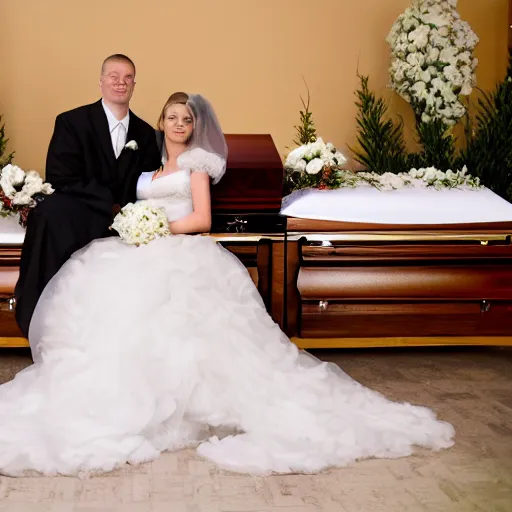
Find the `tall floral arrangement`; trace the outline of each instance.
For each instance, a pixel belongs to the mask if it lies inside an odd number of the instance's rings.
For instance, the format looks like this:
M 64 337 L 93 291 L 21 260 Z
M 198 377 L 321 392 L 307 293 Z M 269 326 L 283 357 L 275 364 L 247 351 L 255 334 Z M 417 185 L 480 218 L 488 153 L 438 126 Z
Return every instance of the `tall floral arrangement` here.
M 413 0 L 412 4 L 394 23 L 387 39 L 391 49 L 390 87 L 411 105 L 417 117 L 425 124 L 437 120 L 451 127 L 467 112 L 460 99 L 470 94 L 476 82 L 475 71 L 478 61 L 473 55 L 473 51 L 479 40 L 467 22 L 461 19 L 456 9 L 458 0 Z
M 411 105 L 414 113 L 417 140 L 420 150 L 406 156 L 406 167 L 435 167 L 442 170 L 450 169 L 457 165 L 455 139 L 452 128 L 466 113 L 464 100 L 472 91 L 476 84 L 475 71 L 478 61 L 472 54 L 479 39 L 467 22 L 461 19 L 456 9 L 458 0 L 412 0 L 412 4 L 396 19 L 387 38 L 391 51 L 391 60 L 389 70 L 389 86 Z M 379 147 L 376 135 L 368 126 L 360 124 L 358 142 L 362 149 L 355 154 L 358 161 L 371 161 L 377 173 L 387 170 L 381 164 L 389 162 L 390 149 L 378 158 L 366 148 Z M 399 137 L 401 127 L 392 123 L 396 130 L 393 134 Z M 382 117 L 382 113 L 375 111 L 373 117 Z M 397 156 L 404 155 L 401 149 Z

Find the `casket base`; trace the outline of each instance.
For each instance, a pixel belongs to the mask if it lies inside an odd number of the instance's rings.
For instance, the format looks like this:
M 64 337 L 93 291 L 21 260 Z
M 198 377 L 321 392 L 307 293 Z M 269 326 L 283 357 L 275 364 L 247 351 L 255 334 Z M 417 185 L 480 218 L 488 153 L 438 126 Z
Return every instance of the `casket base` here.
M 369 337 L 337 338 L 333 337 L 329 338 L 308 338 L 292 337 L 291 339 L 300 349 L 322 349 L 345 348 L 374 348 L 397 347 L 416 347 L 439 346 L 512 346 L 512 336 L 428 336 L 426 337 Z
M 468 345 L 512 345 L 512 223 L 433 226 L 401 226 L 361 225 L 340 222 L 288 219 L 287 234 L 287 306 L 286 333 L 302 348 Z
M 22 348 L 29 347 L 29 343 L 27 339 L 23 337 L 0 337 L 0 348 Z

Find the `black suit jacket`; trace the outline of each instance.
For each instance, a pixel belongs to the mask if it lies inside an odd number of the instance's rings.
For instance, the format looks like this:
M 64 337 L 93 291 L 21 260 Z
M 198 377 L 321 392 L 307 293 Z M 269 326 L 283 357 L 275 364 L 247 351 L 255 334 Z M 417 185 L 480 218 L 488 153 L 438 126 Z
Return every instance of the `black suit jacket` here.
M 92 104 L 80 107 L 57 116 L 53 135 L 48 150 L 46 165 L 46 179 L 58 192 L 73 195 L 77 200 L 86 201 L 89 207 L 111 215 L 113 203 L 123 205 L 136 199 L 136 183 L 141 173 L 156 170 L 161 164 L 161 155 L 157 147 L 154 128 L 130 111 L 129 126 L 126 141 L 136 141 L 139 149 L 133 150 L 125 148 L 116 160 L 112 145 L 107 118 L 100 100 Z

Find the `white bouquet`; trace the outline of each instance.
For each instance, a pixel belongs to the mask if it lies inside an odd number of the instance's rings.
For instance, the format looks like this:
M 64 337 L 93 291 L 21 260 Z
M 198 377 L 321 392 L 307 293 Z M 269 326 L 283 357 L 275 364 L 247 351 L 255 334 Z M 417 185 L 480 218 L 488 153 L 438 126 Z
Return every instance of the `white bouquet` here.
M 26 206 L 32 207 L 36 205 L 34 194 L 43 194 L 47 195 L 52 194 L 54 190 L 49 183 L 44 183 L 38 172 L 33 170 L 26 172 L 16 165 L 8 164 L 1 170 L 0 177 L 0 184 L 4 197 L 8 198 L 13 206 L 21 207 Z
M 339 167 L 346 163 L 347 160 L 342 153 L 335 148 L 332 143 L 324 143 L 321 137 L 314 142 L 305 144 L 294 149 L 288 154 L 284 165 L 286 169 L 291 171 L 302 172 L 312 175 L 318 174 L 325 167 Z
M 476 82 L 475 71 L 478 61 L 471 55 L 479 40 L 468 23 L 462 20 L 456 10 L 457 0 L 413 0 L 412 6 L 399 16 L 386 39 L 391 48 L 390 87 L 411 104 L 416 114 L 426 123 L 440 118 L 446 125 L 454 125 L 467 111 L 460 101 L 460 96 L 469 96 Z
M 123 241 L 128 244 L 139 245 L 148 243 L 156 238 L 170 235 L 167 217 L 164 209 L 152 206 L 147 202 L 142 201 L 135 203 L 129 203 L 121 209 L 114 219 L 111 228 L 115 230 Z
M 37 171 L 32 170 L 27 172 L 15 165 L 8 164 L 0 171 L 0 215 L 4 217 L 16 214 L 19 214 L 19 222 L 21 226 L 26 227 L 28 217 L 30 212 L 44 196 L 52 194 L 55 191 L 49 183 L 45 183 Z

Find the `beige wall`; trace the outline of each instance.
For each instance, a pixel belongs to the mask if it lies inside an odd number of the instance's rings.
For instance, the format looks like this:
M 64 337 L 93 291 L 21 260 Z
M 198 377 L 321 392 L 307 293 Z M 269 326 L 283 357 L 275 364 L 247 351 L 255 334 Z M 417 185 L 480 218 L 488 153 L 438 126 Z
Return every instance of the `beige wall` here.
M 392 98 L 392 109 L 407 112 L 400 100 L 384 89 L 387 80 L 388 48 L 384 40 L 393 22 L 410 2 L 406 0 L 126 0 L 121 2 L 112 0 L 0 0 L 1 25 L 0 36 L 0 113 L 4 114 L 11 149 L 16 150 L 16 161 L 20 166 L 44 171 L 45 156 L 55 117 L 59 112 L 94 101 L 99 97 L 98 78 L 101 61 L 108 54 L 122 52 L 132 57 L 138 66 L 137 85 L 132 104 L 133 111 L 153 124 L 165 99 L 175 90 L 204 93 L 215 105 L 225 133 L 271 133 L 281 154 L 292 140 L 300 106 L 299 95 L 305 93 L 302 76 L 306 78 L 311 91 L 314 116 L 321 135 L 342 147 L 355 141 L 354 91 L 357 86 L 356 70 L 370 75 L 372 87 Z M 481 38 L 478 48 L 478 85 L 488 89 L 505 74 L 507 56 L 507 24 L 508 0 L 459 0 L 459 11 Z

